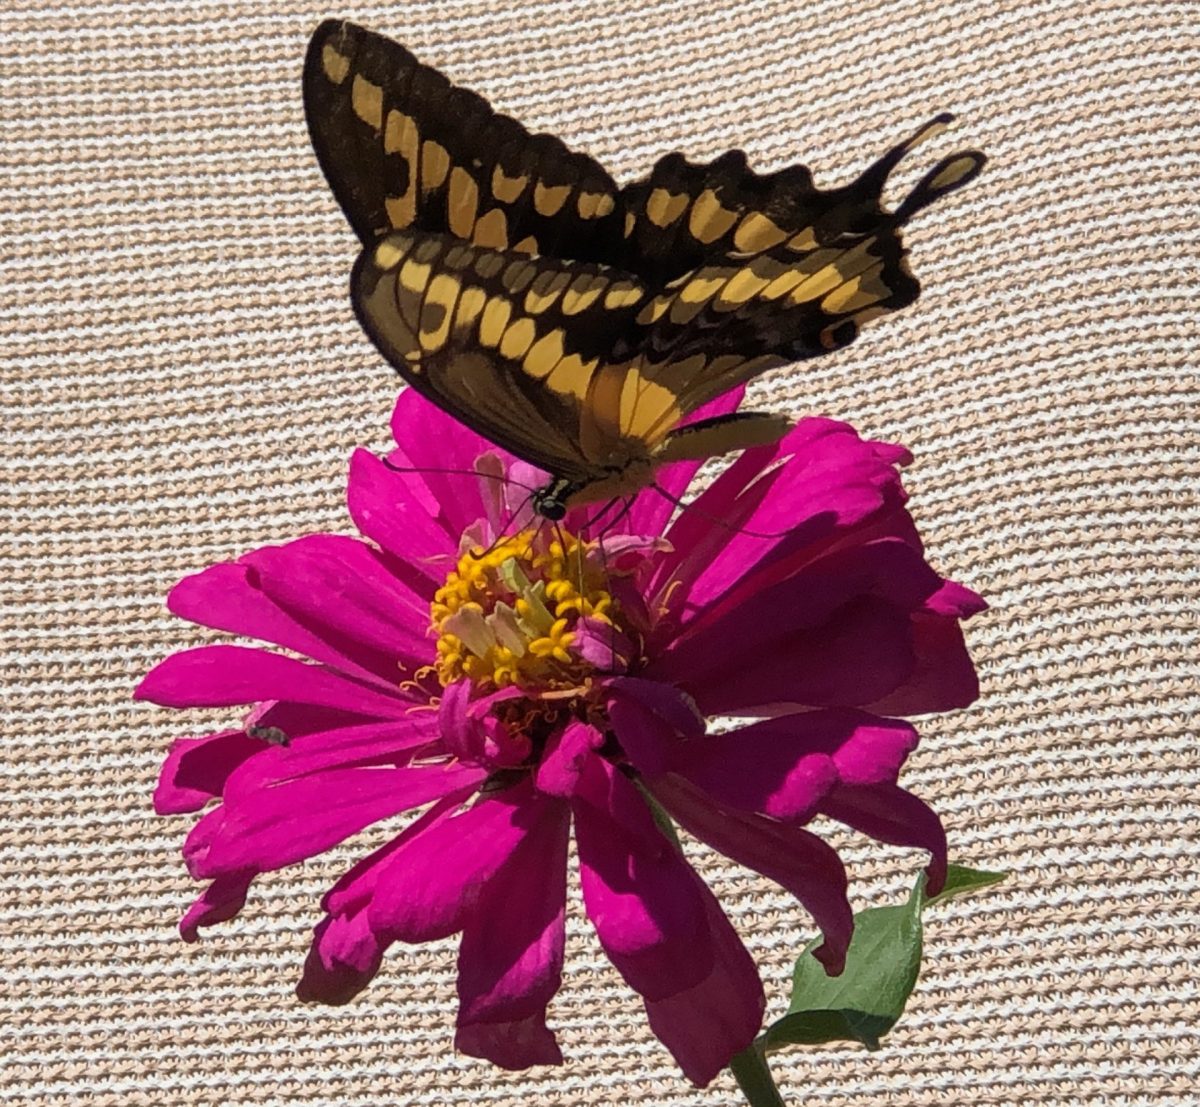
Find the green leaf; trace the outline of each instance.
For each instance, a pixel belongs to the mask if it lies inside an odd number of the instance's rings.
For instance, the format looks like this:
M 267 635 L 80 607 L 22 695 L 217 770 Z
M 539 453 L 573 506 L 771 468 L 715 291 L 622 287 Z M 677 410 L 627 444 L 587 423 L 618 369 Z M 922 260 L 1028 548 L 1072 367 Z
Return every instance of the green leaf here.
M 962 866 L 950 866 L 945 887 L 936 897 L 924 897 L 925 877 L 922 873 L 905 905 L 867 909 L 857 914 L 843 974 L 830 978 L 811 952 L 821 943 L 819 938 L 808 943 L 797 960 L 794 972 L 792 998 L 788 1013 L 771 1026 L 760 1039 L 766 1051 L 790 1044 L 819 1044 L 834 1041 L 858 1041 L 873 1051 L 902 1014 L 919 974 L 923 946 L 922 907 L 1002 881 L 1007 874 L 973 870 Z
M 965 894 L 978 889 L 999 883 L 1007 878 L 1008 873 L 972 869 L 968 867 L 950 864 L 948 867 L 946 880 L 942 890 L 935 896 L 924 898 L 925 906 L 942 903 L 953 897 Z
M 904 906 L 866 909 L 858 914 L 843 973 L 835 978 L 826 975 L 824 967 L 811 953 L 820 943 L 820 938 L 809 943 L 799 957 L 794 970 L 792 999 L 788 1013 L 769 1028 L 765 1036 L 768 1050 L 787 1044 L 816 1044 L 842 1040 L 859 1041 L 870 1049 L 878 1049 L 880 1038 L 896 1023 L 917 980 L 922 952 L 922 933 L 919 892 L 915 893 Z

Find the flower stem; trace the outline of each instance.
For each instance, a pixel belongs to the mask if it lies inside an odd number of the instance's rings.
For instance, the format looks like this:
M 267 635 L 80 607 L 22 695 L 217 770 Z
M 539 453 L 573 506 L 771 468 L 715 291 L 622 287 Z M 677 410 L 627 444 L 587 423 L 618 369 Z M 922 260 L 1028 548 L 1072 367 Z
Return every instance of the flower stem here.
M 784 1107 L 784 1102 L 780 1096 L 770 1071 L 760 1039 L 732 1058 L 729 1066 L 750 1107 Z

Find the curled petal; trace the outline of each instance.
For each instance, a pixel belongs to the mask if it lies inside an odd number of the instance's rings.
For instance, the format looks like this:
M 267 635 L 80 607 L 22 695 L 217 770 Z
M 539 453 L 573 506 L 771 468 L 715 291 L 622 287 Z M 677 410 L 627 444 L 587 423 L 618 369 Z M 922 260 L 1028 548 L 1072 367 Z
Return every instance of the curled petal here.
M 196 942 L 199 937 L 199 928 L 213 925 L 234 918 L 244 905 L 250 884 L 257 874 L 255 870 L 249 869 L 222 875 L 213 880 L 203 893 L 192 905 L 179 923 L 180 934 L 186 942 Z
M 594 727 L 575 720 L 550 739 L 535 773 L 535 783 L 538 790 L 544 793 L 562 798 L 568 798 L 576 792 L 587 759 L 603 744 L 604 735 Z
M 353 999 L 376 976 L 388 943 L 380 940 L 368 924 L 365 910 L 347 915 L 328 917 L 317 925 L 301 978 L 296 988 L 298 998 L 306 1002 L 318 1002 L 330 1005 L 342 1005 Z
M 264 744 L 240 731 L 225 731 L 201 738 L 181 738 L 172 743 L 154 794 L 154 810 L 161 815 L 198 811 L 220 794 L 230 773 L 250 757 L 264 750 Z
M 916 796 L 894 785 L 882 785 L 868 788 L 844 786 L 835 790 L 821 805 L 825 814 L 879 841 L 928 850 L 932 856 L 927 871 L 927 893 L 935 896 L 944 884 L 947 867 L 947 843 L 944 829 L 936 813 Z
M 880 699 L 864 706 L 868 710 L 877 714 L 906 716 L 959 709 L 973 703 L 979 696 L 978 676 L 967 649 L 962 631 L 956 619 L 918 613 L 911 619 L 910 629 L 913 664 L 908 676 L 892 691 Z
M 641 772 L 652 775 L 666 771 L 688 755 L 689 743 L 704 736 L 706 723 L 694 700 L 683 691 L 664 683 L 636 678 L 620 677 L 605 682 L 607 713 L 624 752 Z

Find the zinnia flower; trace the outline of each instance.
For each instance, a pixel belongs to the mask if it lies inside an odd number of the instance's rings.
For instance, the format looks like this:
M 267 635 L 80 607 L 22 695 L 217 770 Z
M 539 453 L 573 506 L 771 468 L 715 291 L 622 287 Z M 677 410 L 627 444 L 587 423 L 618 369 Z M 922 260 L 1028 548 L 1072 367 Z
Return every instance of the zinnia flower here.
M 255 876 L 317 855 L 380 820 L 420 811 L 390 842 L 361 860 L 328 891 L 298 991 L 302 998 L 343 1004 L 370 982 L 392 942 L 422 942 L 459 933 L 457 1048 L 511 1069 L 562 1060 L 544 1016 L 561 978 L 569 828 L 574 827 L 584 904 L 608 958 L 643 999 L 651 1026 L 693 1082 L 704 1085 L 759 1032 L 765 1001 L 755 965 L 714 897 L 663 829 L 662 811 L 693 836 L 785 887 L 807 908 L 825 935 L 820 955 L 830 972 L 839 972 L 852 928 L 845 871 L 834 849 L 803 826 L 821 813 L 882 841 L 927 849 L 935 888 L 945 867 L 946 842 L 937 815 L 896 781 L 918 734 L 898 716 L 964 707 L 978 692 L 958 622 L 984 606 L 975 594 L 938 576 L 924 560 L 895 467 L 909 456 L 828 419 L 806 418 L 776 446 L 745 452 L 684 512 L 651 488 L 624 510 L 574 509 L 560 526 L 530 521 L 527 491 L 545 480 L 407 390 L 395 406 L 391 465 L 361 449 L 350 462 L 349 511 L 365 540 L 317 533 L 186 577 L 169 595 L 169 609 L 185 618 L 311 658 L 222 643 L 173 654 L 145 677 L 136 695 L 169 707 L 256 705 L 241 727 L 173 743 L 154 798 L 159 813 L 194 812 L 218 801 L 195 825 L 182 850 L 192 876 L 211 882 L 180 923 L 185 939 L 238 913 Z M 681 497 L 698 467 L 686 462 L 659 471 L 662 488 Z M 741 729 L 709 734 L 706 716 L 755 717 Z M 732 395 L 696 414 L 699 419 L 737 406 Z

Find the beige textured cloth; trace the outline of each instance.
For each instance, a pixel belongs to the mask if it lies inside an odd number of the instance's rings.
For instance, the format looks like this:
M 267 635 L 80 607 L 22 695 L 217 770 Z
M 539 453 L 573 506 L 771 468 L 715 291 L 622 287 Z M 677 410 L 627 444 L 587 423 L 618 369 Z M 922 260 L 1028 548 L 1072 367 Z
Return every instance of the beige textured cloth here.
M 0 12 L 0 347 L 3 351 L 5 720 L 0 838 L 0 1102 L 48 1104 L 735 1104 L 728 1075 L 703 1092 L 685 1084 L 576 911 L 569 921 L 568 975 L 552 1012 L 569 1064 L 512 1075 L 452 1053 L 453 943 L 395 952 L 357 1005 L 327 1012 L 292 997 L 320 892 L 362 847 L 261 879 L 242 918 L 185 946 L 174 923 L 194 892 L 177 852 L 191 820 L 154 818 L 149 796 L 167 741 L 231 713 L 183 716 L 129 701 L 137 676 L 174 648 L 214 638 L 168 617 L 161 598 L 177 577 L 255 546 L 317 529 L 351 530 L 342 505 L 346 457 L 355 444 L 383 446 L 395 381 L 353 321 L 345 286 L 357 246 L 317 168 L 303 127 L 299 75 L 306 38 L 321 17 L 343 15 L 391 35 L 531 125 L 559 132 L 628 179 L 673 148 L 708 157 L 742 144 L 762 168 L 804 159 L 824 185 L 846 179 L 938 109 L 955 110 L 960 122 L 930 155 L 978 144 L 994 159 L 981 180 L 919 219 L 908 236 L 924 296 L 841 353 L 757 384 L 757 398 L 775 410 L 827 412 L 916 451 L 907 482 L 936 566 L 989 596 L 993 609 L 967 626 L 985 683 L 976 708 L 929 722 L 905 780 L 945 815 L 957 859 L 1014 872 L 1008 885 L 931 914 L 924 977 L 903 1021 L 876 1055 L 852 1046 L 778 1054 L 774 1064 L 792 1104 L 1194 1104 L 1198 1068 L 1197 740 L 1189 725 L 1197 704 L 1197 297 L 1200 292 L 1200 12 L 1195 3 L 1065 0 L 856 4 L 835 0 L 638 0 L 492 5 L 474 0 L 363 4 L 6 0 Z M 716 858 L 700 863 L 763 967 L 779 1014 L 793 952 L 812 927 L 783 894 Z M 897 898 L 920 858 L 845 838 L 859 905 Z

